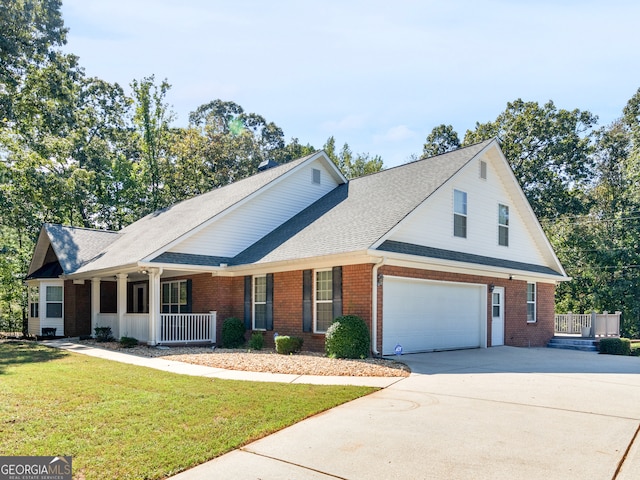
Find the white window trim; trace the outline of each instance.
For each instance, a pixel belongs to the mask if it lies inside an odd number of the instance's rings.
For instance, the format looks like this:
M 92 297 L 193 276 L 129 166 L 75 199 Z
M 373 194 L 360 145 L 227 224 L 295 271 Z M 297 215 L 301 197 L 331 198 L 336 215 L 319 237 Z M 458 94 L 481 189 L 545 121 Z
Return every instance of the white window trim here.
M 527 283 L 527 323 L 537 323 L 537 283 Z M 529 305 L 533 305 L 533 320 L 529 320 L 528 315 L 529 308 L 528 307 Z M 533 301 L 530 301 L 528 296 L 529 292 L 529 285 L 533 285 Z
M 161 312 L 166 313 L 186 313 L 182 311 L 182 307 L 187 305 L 187 303 L 184 304 L 180 303 L 180 295 L 181 285 L 183 282 L 186 286 L 187 280 L 175 280 L 169 281 L 161 282 L 160 297 L 160 308 Z M 175 303 L 171 302 L 171 298 L 169 298 L 169 302 L 163 302 L 163 288 L 166 284 L 170 285 L 169 288 L 171 291 L 171 284 L 175 283 L 179 284 L 178 285 L 178 303 L 176 304 L 178 307 L 178 312 L 171 312 L 171 306 Z M 169 305 L 169 312 L 163 312 L 164 305 Z M 171 296 L 171 293 L 168 294 Z
M 44 284 L 44 318 L 51 319 L 64 319 L 64 284 Z M 49 317 L 47 306 L 50 304 L 61 304 L 61 315 L 54 317 Z M 62 293 L 62 297 L 61 300 L 49 300 L 47 297 L 49 288 L 59 288 Z M 40 315 L 42 316 L 42 310 L 39 311 Z M 42 293 L 40 296 L 42 301 Z
M 510 210 L 511 210 L 509 205 L 505 203 L 499 202 L 498 205 L 498 246 L 509 247 L 510 243 L 510 229 L 509 222 Z M 502 206 L 507 207 L 507 224 L 500 224 L 500 210 Z M 500 242 L 500 232 L 501 228 L 506 228 L 507 234 L 507 244 L 503 246 Z
M 266 305 L 266 275 L 257 275 L 252 277 L 252 329 L 256 331 L 266 331 L 266 323 L 264 328 L 256 328 L 256 305 Z M 259 278 L 264 279 L 265 285 L 265 297 L 264 301 L 257 302 L 256 297 L 256 280 Z
M 455 238 L 468 239 L 468 192 L 454 188 L 453 193 L 453 237 Z M 465 236 L 460 236 L 455 234 L 455 220 L 456 216 L 464 217 L 465 221 Z M 456 210 L 456 192 L 460 192 L 460 193 L 464 194 L 465 198 L 465 205 L 464 203 L 466 213 L 458 213 Z
M 330 300 L 317 300 L 317 273 L 324 272 L 332 272 L 332 268 L 328 268 L 324 269 L 318 269 L 313 271 L 313 289 L 312 293 L 313 297 L 313 333 L 324 334 L 326 330 L 318 330 L 317 320 L 318 304 L 333 304 L 333 290 Z

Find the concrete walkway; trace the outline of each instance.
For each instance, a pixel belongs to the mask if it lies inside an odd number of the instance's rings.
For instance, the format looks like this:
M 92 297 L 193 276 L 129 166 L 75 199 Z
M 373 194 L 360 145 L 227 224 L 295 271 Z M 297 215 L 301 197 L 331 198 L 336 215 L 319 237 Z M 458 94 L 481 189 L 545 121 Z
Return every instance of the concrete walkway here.
M 226 379 L 265 382 L 298 383 L 324 385 L 345 385 L 368 386 L 382 388 L 388 387 L 403 377 L 359 377 L 302 375 L 238 371 L 192 364 L 156 357 L 143 357 L 112 350 L 100 348 L 71 341 L 67 339 L 40 341 L 44 345 L 95 357 L 180 374 Z

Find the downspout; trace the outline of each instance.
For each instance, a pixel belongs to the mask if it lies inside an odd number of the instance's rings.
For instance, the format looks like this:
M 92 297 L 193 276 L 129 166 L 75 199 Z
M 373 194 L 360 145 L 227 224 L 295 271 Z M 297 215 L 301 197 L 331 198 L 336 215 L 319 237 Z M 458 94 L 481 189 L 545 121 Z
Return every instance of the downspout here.
M 381 266 L 383 266 L 386 260 L 386 257 L 381 257 L 378 262 L 374 264 L 372 271 L 372 351 L 375 355 L 379 355 L 377 348 L 377 318 L 378 280 L 378 271 Z

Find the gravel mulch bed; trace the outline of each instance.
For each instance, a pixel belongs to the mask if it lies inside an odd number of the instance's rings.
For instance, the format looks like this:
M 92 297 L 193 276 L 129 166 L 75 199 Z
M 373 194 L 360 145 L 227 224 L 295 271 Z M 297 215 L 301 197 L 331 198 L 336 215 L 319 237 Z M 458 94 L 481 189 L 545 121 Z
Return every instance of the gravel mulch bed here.
M 189 363 L 225 369 L 258 372 L 265 372 L 304 375 L 393 377 L 404 377 L 409 376 L 410 370 L 405 364 L 392 360 L 376 358 L 369 358 L 360 360 L 340 359 L 332 359 L 318 353 L 304 352 L 293 355 L 280 355 L 271 350 L 250 351 L 241 349 L 225 349 L 206 347 L 172 347 L 165 349 L 143 346 L 138 346 L 131 348 L 124 348 L 116 342 L 97 343 L 93 340 L 86 340 L 79 343 L 97 347 L 121 351 L 125 353 L 148 357 L 159 357 Z

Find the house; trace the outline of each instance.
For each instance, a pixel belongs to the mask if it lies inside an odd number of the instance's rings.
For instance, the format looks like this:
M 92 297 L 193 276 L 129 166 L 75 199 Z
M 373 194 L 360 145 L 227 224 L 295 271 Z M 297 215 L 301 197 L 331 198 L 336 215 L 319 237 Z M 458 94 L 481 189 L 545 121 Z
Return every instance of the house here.
M 216 341 L 224 319 L 233 316 L 243 319 L 248 330 L 264 332 L 266 344 L 272 346 L 274 333 L 302 336 L 306 350 L 323 350 L 325 332 L 336 315 L 353 314 L 362 317 L 370 328 L 373 354 L 390 355 L 401 347 L 404 353 L 502 345 L 545 346 L 554 333 L 554 293 L 557 282 L 569 280 L 517 182 L 496 140 L 490 140 L 431 158 L 427 158 L 348 181 L 322 151 L 273 168 L 151 214 L 117 232 L 44 224 L 32 258 L 27 282 L 30 292 L 29 332 L 40 336 L 45 328 L 56 328 L 56 335 L 89 335 L 96 326 L 110 326 L 116 337 L 129 336 L 152 345 L 194 341 Z

